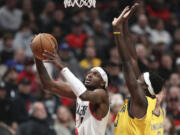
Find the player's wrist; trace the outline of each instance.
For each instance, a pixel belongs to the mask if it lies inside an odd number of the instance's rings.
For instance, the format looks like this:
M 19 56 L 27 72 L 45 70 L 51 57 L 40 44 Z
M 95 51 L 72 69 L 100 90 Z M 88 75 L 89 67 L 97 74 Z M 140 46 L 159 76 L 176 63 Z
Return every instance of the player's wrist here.
M 113 27 L 113 32 L 121 32 L 121 34 L 123 30 L 121 25 Z

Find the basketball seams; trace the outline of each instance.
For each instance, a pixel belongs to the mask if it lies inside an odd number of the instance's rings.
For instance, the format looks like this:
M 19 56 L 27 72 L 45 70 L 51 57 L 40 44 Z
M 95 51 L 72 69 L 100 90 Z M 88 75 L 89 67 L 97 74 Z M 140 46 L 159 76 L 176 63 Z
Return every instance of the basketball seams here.
M 43 48 L 41 36 L 42 36 L 40 33 L 40 44 L 41 48 L 41 52 L 42 54 L 44 49 Z
M 52 36 L 51 39 L 54 43 L 55 45 L 55 47 L 57 50 L 58 46 L 57 42 Z
M 54 47 L 46 36 L 45 34 L 42 34 L 47 41 L 49 42 L 53 49 L 54 49 Z

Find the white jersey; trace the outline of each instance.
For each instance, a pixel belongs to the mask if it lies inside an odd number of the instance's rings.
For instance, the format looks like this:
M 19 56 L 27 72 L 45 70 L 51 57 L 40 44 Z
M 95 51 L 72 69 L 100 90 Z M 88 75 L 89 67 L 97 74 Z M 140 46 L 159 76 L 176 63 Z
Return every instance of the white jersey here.
M 90 102 L 88 101 L 83 101 L 79 98 L 77 98 L 76 115 L 76 135 L 105 135 L 106 128 L 109 114 L 110 108 L 107 114 L 104 118 L 100 119 L 96 117 L 92 111 Z

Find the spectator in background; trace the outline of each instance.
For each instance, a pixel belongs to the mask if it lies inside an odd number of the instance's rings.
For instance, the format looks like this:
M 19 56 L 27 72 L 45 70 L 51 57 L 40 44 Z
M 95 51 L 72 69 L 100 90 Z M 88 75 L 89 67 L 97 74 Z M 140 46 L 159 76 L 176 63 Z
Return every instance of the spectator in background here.
M 171 85 L 175 85 L 176 86 L 180 85 L 180 77 L 178 73 L 172 73 L 170 76 L 169 81 L 170 86 Z M 180 92 L 180 91 L 179 90 L 179 92 Z
M 111 104 L 111 108 L 113 116 L 113 121 L 114 121 L 118 112 L 120 108 L 123 104 L 124 103 L 123 98 L 123 96 L 122 95 L 118 93 L 119 94 L 112 94 L 111 98 L 110 96 Z
M 65 15 L 63 11 L 59 9 L 55 11 L 53 17 L 53 21 L 50 27 L 51 27 L 52 30 L 53 28 L 53 26 L 59 27 L 61 30 L 62 35 L 67 34 L 68 31 L 69 33 L 70 29 L 70 28 L 67 22 L 66 23 L 66 19 L 64 17 Z M 55 39 L 60 40 L 58 38 Z
M 137 24 L 135 24 L 131 27 L 131 31 L 138 34 L 139 35 L 149 35 L 150 37 L 150 35 L 152 31 L 152 30 L 148 24 L 148 20 L 145 14 L 141 14 L 138 16 L 138 20 Z
M 148 60 L 147 59 L 148 53 L 146 49 L 142 44 L 138 44 L 137 46 L 136 44 L 136 49 L 138 60 L 138 64 L 141 72 L 149 71 L 148 70 Z
M 30 48 L 30 43 L 33 37 L 32 31 L 31 31 L 29 22 L 24 22 L 21 24 L 20 31 L 15 34 L 14 43 L 14 48 L 23 48 L 25 50 L 25 54 L 27 57 L 31 57 L 32 56 L 32 52 Z
M 39 28 L 36 22 L 37 22 L 37 18 L 36 18 L 34 13 L 32 12 L 26 12 L 23 14 L 23 18 L 22 22 L 27 24 L 28 22 L 28 26 L 31 32 L 36 33 L 40 32 L 39 31 Z
M 110 56 L 109 61 L 116 63 L 119 63 L 120 59 L 119 60 L 119 55 L 117 47 L 112 47 L 110 50 Z
M 93 24 L 93 28 L 94 32 L 93 37 L 95 41 L 98 48 L 100 48 L 100 50 L 104 50 L 102 49 L 107 46 L 108 44 L 109 46 L 110 40 L 106 32 L 104 31 L 103 22 L 99 20 L 95 20 Z
M 16 112 L 13 102 L 7 98 L 6 99 L 7 92 L 6 87 L 4 82 L 0 82 L 0 111 L 1 109 L 0 114 L 0 126 L 1 126 L 5 128 L 14 135 L 15 135 L 15 125 L 17 125 L 16 120 Z
M 176 71 L 179 75 L 180 73 L 180 58 L 178 57 L 175 64 L 176 64 Z
M 120 92 L 121 88 L 121 87 L 123 84 L 124 83 L 123 74 L 121 73 L 120 64 L 119 62 L 117 63 L 109 61 L 105 66 L 105 68 L 107 71 L 109 75 L 109 78 L 110 82 L 107 89 L 109 92 L 115 93 Z
M 163 54 L 161 58 L 159 71 L 158 71 L 160 76 L 165 80 L 168 80 L 170 76 L 170 73 L 171 75 L 173 68 L 172 66 L 173 62 L 172 64 L 172 59 L 170 55 L 168 54 Z
M 66 37 L 66 41 L 69 45 L 71 49 L 72 48 L 75 54 L 75 56 L 78 56 L 80 52 L 79 52 L 82 48 L 84 44 L 85 40 L 87 36 L 83 31 L 82 25 L 81 22 L 74 22 L 72 25 L 72 33 L 68 34 Z
M 18 130 L 17 135 L 56 135 L 54 128 L 53 130 L 53 125 L 52 120 L 48 119 L 46 110 L 44 105 L 42 105 L 44 104 L 40 102 L 36 102 L 32 105 L 31 109 L 31 113 L 30 111 L 31 116 L 29 120 L 26 122 L 20 125 L 19 129 Z
M 6 30 L 10 31 L 11 32 L 15 32 L 20 26 L 22 18 L 22 11 L 16 8 L 16 7 L 18 0 L 6 0 L 6 2 L 5 6 L 1 7 L 0 10 L 0 17 L 1 15 L 0 24 L 0 28 Z
M 176 42 L 180 42 L 180 28 L 176 29 L 175 30 L 174 35 L 174 39 Z
M 156 56 L 154 57 L 156 57 L 158 61 L 161 61 L 161 58 L 162 56 L 166 51 L 167 46 L 166 45 L 164 42 L 160 42 L 156 44 L 155 44 L 152 49 L 152 54 Z
M 6 72 L 4 74 L 2 78 L 2 79 L 4 82 L 6 86 L 7 92 L 7 97 L 13 100 L 16 98 L 17 90 L 17 81 L 18 73 L 16 69 L 14 68 L 8 68 Z
M 64 42 L 60 44 L 59 47 L 59 55 L 62 61 L 66 63 L 69 68 L 70 68 L 73 73 L 80 78 L 82 79 L 80 80 L 84 80 L 84 74 L 83 70 L 80 66 L 76 58 L 71 51 L 70 47 L 68 46 L 70 45 L 65 42 Z
M 103 16 L 103 21 L 108 21 L 110 24 L 114 18 L 114 17 L 119 15 L 117 11 L 119 10 L 120 6 L 118 5 L 120 5 L 118 0 L 111 0 L 110 4 L 109 2 L 108 4 L 108 8 L 106 8 L 104 13 Z
M 29 79 L 27 78 L 22 78 L 19 83 L 18 86 L 18 91 L 17 96 L 14 101 L 16 103 L 15 106 L 17 110 L 17 117 L 16 115 L 18 123 L 21 123 L 27 121 L 29 119 L 29 115 L 28 114 L 30 110 L 30 106 L 36 99 L 32 93 L 31 92 L 31 83 Z
M 151 36 L 150 41 L 154 44 L 156 44 L 160 42 L 164 42 L 167 46 L 168 47 L 172 41 L 172 39 L 168 31 L 165 30 L 165 28 L 164 23 L 162 19 L 157 18 L 155 21 L 155 27 L 151 33 Z
M 26 77 L 27 78 L 31 81 L 32 84 L 33 80 L 34 82 L 35 76 L 33 68 L 33 64 L 34 64 L 33 58 L 29 57 L 27 57 L 26 59 L 25 57 L 24 65 L 24 69 L 18 76 L 17 80 L 18 82 L 22 80 L 21 79 Z
M 94 67 L 100 66 L 101 64 L 101 60 L 100 59 L 96 57 L 96 51 L 95 47 L 86 47 L 84 54 L 85 52 L 85 58 L 80 61 L 80 66 L 86 71 L 91 68 Z
M 43 32 L 50 32 L 49 25 L 51 25 L 54 11 L 55 11 L 55 5 L 54 1 L 50 0 L 51 1 L 47 1 L 46 5 L 45 5 L 43 13 L 41 14 L 39 20 L 40 18 L 39 23 L 40 31 Z
M 172 36 L 174 32 L 179 28 L 179 24 L 180 24 L 176 14 L 175 13 L 171 13 L 170 18 L 168 25 L 168 28 L 167 26 L 169 33 L 170 31 L 170 33 Z
M 148 4 L 146 8 L 150 16 L 157 17 L 163 19 L 164 21 L 168 21 L 170 17 L 170 13 L 166 6 L 166 4 L 165 0 L 150 0 L 150 4 L 149 5 Z
M 25 55 L 25 50 L 21 48 L 17 49 L 16 48 L 15 53 L 13 59 L 9 60 L 5 63 L 7 66 L 7 67 L 11 67 L 15 68 L 18 72 L 19 73 L 24 69 L 24 65 Z
M 53 25 L 51 29 L 51 33 L 56 39 L 58 43 L 62 42 L 64 37 L 63 36 L 64 30 L 63 32 L 62 28 L 57 25 Z
M 109 119 L 108 119 L 106 131 L 105 135 L 113 135 L 114 133 L 114 127 L 113 114 L 111 112 L 109 115 Z
M 148 68 L 152 71 L 157 72 L 159 68 L 159 63 L 157 59 L 154 55 L 150 55 L 149 57 L 148 55 Z
M 178 64 L 176 63 L 175 63 L 178 59 L 180 56 L 180 42 L 175 42 L 172 46 L 172 53 L 174 64 Z
M 50 93 L 47 91 L 40 90 L 39 93 L 39 95 L 38 100 L 42 102 L 44 105 L 47 111 L 48 116 L 50 116 L 50 118 L 53 118 L 56 112 L 59 105 L 60 105 L 60 101 L 58 97 L 55 96 L 51 93 Z
M 54 126 L 57 133 L 57 135 L 72 135 L 73 131 L 74 133 L 75 127 L 75 123 L 72 117 L 72 115 L 67 107 L 63 106 L 60 106 L 57 111 L 57 116 L 56 121 Z
M 9 33 L 5 33 L 7 34 L 4 34 L 3 41 L 3 46 L 4 44 L 3 49 L 0 53 L 0 59 L 1 63 L 6 63 L 8 60 L 13 59 L 14 54 L 13 43 L 13 35 Z
M 179 110 L 180 102 L 180 91 L 179 93 L 180 89 L 179 86 L 173 86 L 171 87 L 170 87 L 168 91 L 167 102 L 167 113 L 168 115 L 172 115 L 174 119 L 175 126 L 178 126 L 176 127 L 180 126 L 180 108 Z
M 174 121 L 172 116 L 166 116 L 164 122 L 164 135 L 178 135 L 175 129 L 175 126 Z
M 94 8 L 90 10 L 89 15 L 86 22 L 84 26 L 84 29 L 89 36 L 93 36 L 94 32 L 92 28 L 93 28 L 93 22 L 94 22 L 100 18 L 99 15 L 99 10 L 96 8 Z
M 24 13 L 30 13 L 32 10 L 32 5 L 31 0 L 26 0 L 22 1 L 22 9 Z

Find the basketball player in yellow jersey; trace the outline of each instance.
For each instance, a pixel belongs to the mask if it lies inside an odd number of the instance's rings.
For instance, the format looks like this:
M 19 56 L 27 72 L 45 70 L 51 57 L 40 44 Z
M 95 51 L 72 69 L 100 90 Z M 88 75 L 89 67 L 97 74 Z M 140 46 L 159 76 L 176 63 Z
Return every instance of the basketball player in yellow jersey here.
M 160 106 L 162 101 L 164 97 L 164 91 L 161 91 L 160 94 L 156 95 L 156 99 L 157 99 L 155 108 L 152 113 L 152 117 L 149 130 L 150 130 L 151 134 L 152 135 L 163 135 L 163 125 L 165 116 L 165 112 Z M 149 132 L 147 129 L 147 133 Z
M 157 131 L 157 135 L 161 135 L 162 132 L 158 132 L 163 127 L 159 126 L 158 128 L 150 128 L 154 125 L 162 124 L 164 122 L 154 116 L 155 113 L 157 116 L 161 115 L 160 111 L 155 111 L 156 105 L 156 96 L 161 90 L 163 85 L 163 81 L 161 77 L 155 73 L 147 72 L 140 74 L 137 62 L 137 57 L 136 52 L 132 44 L 132 40 L 131 40 L 129 31 L 128 30 L 128 20 L 139 4 L 135 3 L 131 8 L 127 7 L 124 9 L 119 17 L 114 19 L 112 23 L 113 27 L 113 32 L 116 46 L 118 47 L 119 56 L 120 56 L 123 68 L 123 72 L 126 82 L 129 91 L 131 95 L 130 99 L 126 100 L 124 104 L 120 109 L 119 113 L 117 114 L 114 126 L 114 135 L 153 135 Z M 159 106 L 157 110 L 160 110 Z

